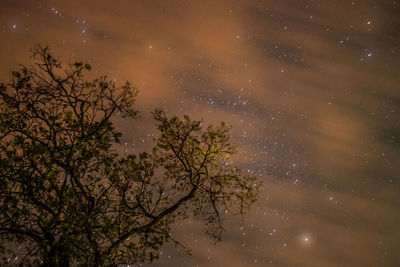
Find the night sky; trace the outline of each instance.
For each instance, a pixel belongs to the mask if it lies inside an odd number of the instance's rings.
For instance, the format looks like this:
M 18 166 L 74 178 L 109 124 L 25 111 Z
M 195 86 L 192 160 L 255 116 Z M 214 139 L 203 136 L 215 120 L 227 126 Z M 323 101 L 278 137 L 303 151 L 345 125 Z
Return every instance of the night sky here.
M 149 147 L 157 133 L 149 113 L 155 108 L 164 108 L 170 116 L 187 114 L 208 124 L 223 120 L 232 126 L 232 138 L 239 151 L 234 160 L 241 169 L 264 179 L 264 188 L 241 227 L 239 218 L 229 218 L 222 241 L 214 246 L 205 235 L 203 226 L 190 220 L 175 224 L 174 231 L 181 241 L 192 250 L 193 256 L 182 256 L 169 244 L 162 249 L 160 260 L 147 266 L 318 266 L 400 266 L 400 1 L 378 0 L 317 0 L 215 1 L 88 0 L 0 0 L 0 77 L 2 82 L 7 82 L 9 70 L 16 69 L 19 63 L 29 64 L 30 50 L 34 44 L 50 45 L 54 53 L 63 60 L 89 62 L 93 68 L 91 76 L 105 75 L 119 83 L 128 80 L 138 88 L 137 108 L 142 116 L 136 120 L 115 119 L 116 126 L 123 132 L 122 144 L 118 149 L 123 153 L 136 153 Z

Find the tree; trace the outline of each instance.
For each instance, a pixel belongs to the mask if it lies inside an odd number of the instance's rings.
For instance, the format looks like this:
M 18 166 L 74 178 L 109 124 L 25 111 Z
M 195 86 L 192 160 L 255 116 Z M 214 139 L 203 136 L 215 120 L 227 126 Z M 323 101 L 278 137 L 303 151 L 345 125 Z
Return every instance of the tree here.
M 136 118 L 137 112 L 133 107 L 137 90 L 127 83 L 119 87 L 105 76 L 90 81 L 83 79 L 90 66 L 81 62 L 66 64 L 55 58 L 46 47 L 35 46 L 33 56 L 35 63 L 31 66 L 21 66 L 20 70 L 12 72 L 9 83 L 0 85 L 0 236 L 3 261 L 11 261 L 18 265 L 65 266 L 112 266 L 148 262 L 156 259 L 160 248 L 165 242 L 172 242 L 178 246 L 182 246 L 171 234 L 170 226 L 175 222 L 192 215 L 206 225 L 208 235 L 218 241 L 221 237 L 224 216 L 231 214 L 244 214 L 256 199 L 260 183 L 255 177 L 241 174 L 238 169 L 230 165 L 230 155 L 236 152 L 229 139 L 229 129 L 223 122 L 218 126 L 204 127 L 201 121 L 192 120 L 186 115 L 182 120 L 176 117 L 168 118 L 162 110 L 154 110 L 153 115 L 160 135 L 152 152 L 125 156 L 117 155 L 115 147 L 121 136 L 112 123 L 113 116 L 118 115 L 129 118 Z

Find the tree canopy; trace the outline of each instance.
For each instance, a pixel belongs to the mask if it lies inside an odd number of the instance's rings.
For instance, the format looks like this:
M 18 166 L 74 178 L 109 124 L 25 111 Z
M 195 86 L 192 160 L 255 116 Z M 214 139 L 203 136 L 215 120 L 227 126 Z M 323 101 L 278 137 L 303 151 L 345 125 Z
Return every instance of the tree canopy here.
M 261 182 L 254 177 L 243 174 L 229 162 L 236 148 L 230 143 L 229 128 L 224 124 L 205 127 L 201 121 L 192 120 L 187 116 L 181 119 L 175 116 L 170 118 L 161 110 L 154 110 L 153 115 L 159 134 L 152 151 L 135 154 L 119 155 L 115 147 L 120 141 L 121 134 L 115 127 L 112 120 L 115 115 L 136 119 L 137 113 L 133 105 L 138 91 L 128 83 L 119 86 L 105 76 L 90 80 L 85 79 L 84 74 L 90 70 L 90 65 L 82 63 L 64 63 L 53 56 L 48 47 L 36 46 L 33 50 L 33 64 L 10 73 L 10 82 L 0 85 L 0 244 L 3 263 L 27 266 L 111 266 L 149 262 L 157 258 L 161 246 L 167 242 L 180 243 L 171 234 L 171 227 L 174 222 L 190 216 L 204 223 L 209 236 L 216 240 L 221 238 L 224 216 L 245 213 L 256 199 Z

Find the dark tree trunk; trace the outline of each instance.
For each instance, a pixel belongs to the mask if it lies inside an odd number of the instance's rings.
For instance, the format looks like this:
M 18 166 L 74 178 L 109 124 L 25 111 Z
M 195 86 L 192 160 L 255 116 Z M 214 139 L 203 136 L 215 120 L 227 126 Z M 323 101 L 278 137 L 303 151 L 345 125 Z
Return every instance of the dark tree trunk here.
M 68 255 L 61 249 L 53 248 L 50 249 L 50 250 L 44 258 L 41 267 L 70 267 L 70 259 Z
M 41 267 L 44 267 L 57 266 L 56 257 L 56 252 L 53 246 L 52 248 L 51 246 L 50 250 L 47 251 L 43 258 L 43 264 L 42 262 Z
M 62 252 L 62 254 L 58 256 L 59 260 L 59 266 L 62 267 L 69 267 L 70 265 L 70 260 L 68 255 Z

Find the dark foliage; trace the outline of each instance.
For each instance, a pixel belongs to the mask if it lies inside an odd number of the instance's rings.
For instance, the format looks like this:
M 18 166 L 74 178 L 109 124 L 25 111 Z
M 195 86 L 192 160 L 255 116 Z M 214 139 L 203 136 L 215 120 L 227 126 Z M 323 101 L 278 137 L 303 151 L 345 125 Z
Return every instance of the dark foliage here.
M 90 66 L 82 63 L 65 65 L 51 55 L 48 47 L 34 47 L 35 65 L 12 72 L 10 82 L 0 86 L 0 236 L 2 253 L 5 257 L 2 264 L 11 263 L 24 266 L 112 266 L 148 262 L 156 259 L 160 248 L 166 242 L 173 242 L 178 246 L 182 245 L 171 235 L 170 227 L 173 222 L 191 216 L 205 223 L 209 235 L 216 240 L 220 239 L 223 228 L 222 222 L 225 216 L 231 214 L 244 214 L 256 197 L 260 182 L 253 177 L 240 174 L 239 170 L 227 163 L 234 149 L 229 140 L 229 128 L 224 125 L 203 127 L 201 122 L 191 120 L 186 115 L 183 119 L 169 118 L 159 109 L 153 113 L 160 135 L 152 152 L 124 157 L 117 155 L 114 144 L 119 143 L 120 134 L 114 127 L 111 119 L 114 115 L 135 118 L 137 112 L 132 108 L 137 90 L 127 83 L 119 87 L 105 77 L 89 81 L 84 79 L 84 73 L 90 70 Z

